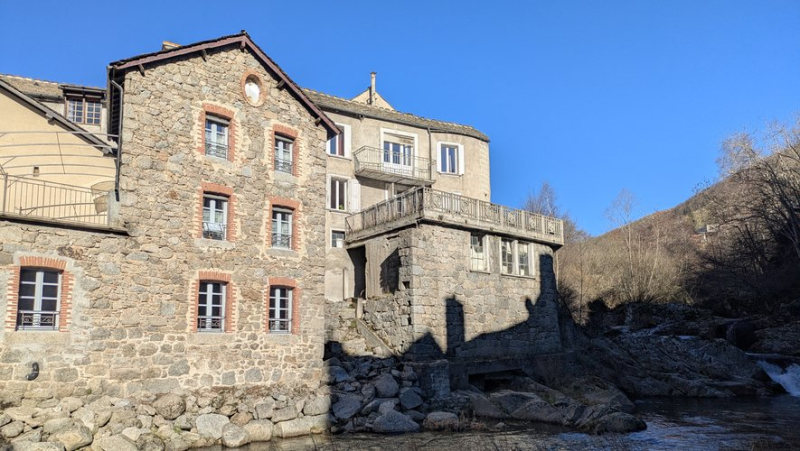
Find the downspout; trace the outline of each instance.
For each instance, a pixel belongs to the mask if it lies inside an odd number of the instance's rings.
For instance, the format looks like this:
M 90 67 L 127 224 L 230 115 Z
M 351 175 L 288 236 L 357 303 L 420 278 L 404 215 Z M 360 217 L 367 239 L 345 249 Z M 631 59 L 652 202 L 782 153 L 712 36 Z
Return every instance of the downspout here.
M 116 164 L 115 187 L 116 202 L 120 202 L 120 175 L 122 151 L 122 145 L 123 141 L 122 134 L 123 112 L 123 101 L 124 91 L 121 85 L 116 82 L 109 76 L 110 85 L 119 91 L 119 115 L 117 135 L 117 147 Z

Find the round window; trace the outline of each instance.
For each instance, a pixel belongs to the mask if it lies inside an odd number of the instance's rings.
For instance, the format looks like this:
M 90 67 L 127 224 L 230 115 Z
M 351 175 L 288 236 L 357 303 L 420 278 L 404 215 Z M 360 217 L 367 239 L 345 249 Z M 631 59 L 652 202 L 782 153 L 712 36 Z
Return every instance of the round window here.
M 256 104 L 260 101 L 261 89 L 258 79 L 255 77 L 251 76 L 246 79 L 244 90 L 249 103 Z

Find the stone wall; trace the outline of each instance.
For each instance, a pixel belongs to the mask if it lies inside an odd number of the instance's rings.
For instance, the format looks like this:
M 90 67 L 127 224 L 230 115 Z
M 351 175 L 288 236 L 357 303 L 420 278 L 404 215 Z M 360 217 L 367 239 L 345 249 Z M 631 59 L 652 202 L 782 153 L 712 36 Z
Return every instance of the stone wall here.
M 316 389 L 323 379 L 325 230 L 324 213 L 326 132 L 289 92 L 278 88 L 276 80 L 248 53 L 237 48 L 209 52 L 205 61 L 200 55 L 126 73 L 120 213 L 129 236 L 123 236 L 0 221 L 0 313 L 7 321 L 0 333 L 0 392 L 6 402 L 37 394 L 43 397 L 105 393 L 118 396 L 213 386 L 250 385 Z M 15 331 L 12 307 L 15 303 L 13 275 L 24 257 L 50 256 L 63 263 L 73 279 L 71 323 L 63 332 Z M 229 281 L 228 301 L 232 307 L 226 333 L 196 333 L 197 283 L 202 274 L 217 274 Z M 230 192 L 229 223 L 234 239 L 222 241 L 200 238 L 203 186 L 219 186 Z M 203 114 L 218 111 L 231 112 L 233 161 L 210 158 L 203 153 Z M 271 199 L 291 199 L 295 204 L 299 246 L 291 250 L 273 249 L 269 241 Z M 267 324 L 270 283 L 290 284 L 295 287 L 295 329 L 289 334 L 268 334 Z M 280 125 L 296 132 L 297 174 L 277 174 L 274 169 L 273 129 Z M 247 102 L 242 91 L 244 74 L 257 74 L 266 98 L 258 107 Z M 25 381 L 34 361 L 41 366 L 37 380 Z
M 461 359 L 518 358 L 561 351 L 561 337 L 558 323 L 557 296 L 552 261 L 552 248 L 535 244 L 535 276 L 528 277 L 500 274 L 499 237 L 488 236 L 489 271 L 470 271 L 469 231 L 430 224 L 423 224 L 400 232 L 397 250 L 400 260 L 398 290 L 391 294 L 369 299 L 364 303 L 364 319 L 398 354 L 417 359 L 429 359 L 444 356 Z M 378 236 L 366 243 L 367 248 L 386 239 Z M 368 267 L 380 266 L 380 262 L 367 262 Z

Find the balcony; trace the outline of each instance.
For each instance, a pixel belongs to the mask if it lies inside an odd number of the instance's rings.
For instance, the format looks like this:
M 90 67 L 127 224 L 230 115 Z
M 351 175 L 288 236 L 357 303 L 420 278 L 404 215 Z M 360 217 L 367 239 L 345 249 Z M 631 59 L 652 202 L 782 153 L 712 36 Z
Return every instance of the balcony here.
M 392 199 L 382 202 L 346 218 L 346 241 L 350 245 L 383 233 L 420 222 L 439 223 L 468 229 L 477 230 L 543 243 L 559 247 L 564 244 L 563 231 L 563 224 L 560 219 L 511 208 L 441 191 L 420 187 L 406 192 Z
M 355 174 L 367 178 L 393 183 L 400 183 L 408 185 L 427 186 L 433 183 L 431 172 L 432 164 L 430 159 L 368 146 L 363 146 L 354 152 L 355 162 Z
M 114 186 L 113 182 L 101 182 L 89 188 L 41 180 L 34 178 L 0 174 L 0 218 L 31 220 L 62 223 L 83 226 L 106 228 L 112 227 L 111 217 L 116 214 L 117 204 L 113 190 Z

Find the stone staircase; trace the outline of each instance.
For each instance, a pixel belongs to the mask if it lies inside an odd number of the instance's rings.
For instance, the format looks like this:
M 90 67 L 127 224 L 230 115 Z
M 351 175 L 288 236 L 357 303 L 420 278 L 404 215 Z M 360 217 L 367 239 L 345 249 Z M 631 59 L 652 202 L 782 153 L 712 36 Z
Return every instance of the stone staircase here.
M 384 341 L 380 339 L 360 317 L 358 305 L 364 299 L 349 299 L 342 302 L 329 302 L 327 306 L 326 325 L 327 341 L 338 343 L 342 351 L 351 356 L 368 356 L 380 358 L 392 357 L 393 353 Z

